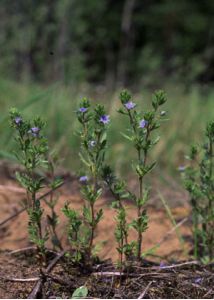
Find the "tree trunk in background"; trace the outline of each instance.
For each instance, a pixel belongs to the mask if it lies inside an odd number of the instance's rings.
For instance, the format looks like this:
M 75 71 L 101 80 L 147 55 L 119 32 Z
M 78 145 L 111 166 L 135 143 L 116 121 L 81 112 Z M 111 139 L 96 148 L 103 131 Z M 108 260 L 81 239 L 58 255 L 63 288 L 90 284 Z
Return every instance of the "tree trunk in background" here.
M 121 34 L 119 52 L 118 60 L 117 73 L 117 86 L 123 86 L 126 84 L 127 80 L 128 71 L 128 67 L 130 59 L 131 51 L 133 47 L 132 42 L 132 30 L 131 32 L 132 26 L 133 14 L 136 2 L 136 0 L 125 0 L 122 16 L 121 23 Z

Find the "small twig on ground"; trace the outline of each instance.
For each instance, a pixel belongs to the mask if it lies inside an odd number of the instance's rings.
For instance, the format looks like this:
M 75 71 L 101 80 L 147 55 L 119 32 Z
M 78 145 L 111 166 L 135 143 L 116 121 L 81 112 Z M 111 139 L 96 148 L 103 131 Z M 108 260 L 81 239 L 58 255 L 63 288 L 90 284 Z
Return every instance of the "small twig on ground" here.
M 19 249 L 14 250 L 9 252 L 8 255 L 19 254 L 23 252 L 26 252 L 31 250 L 33 251 L 37 251 L 37 247 L 33 246 L 29 247 L 27 247 Z M 47 252 L 52 253 L 57 255 L 58 254 L 57 252 L 50 249 L 47 249 Z
M 198 265 L 201 263 L 197 261 L 189 261 L 191 262 L 186 262 L 178 264 L 169 265 L 169 266 L 156 267 L 152 267 L 150 268 L 154 270 L 157 269 L 155 270 L 160 269 L 170 269 L 177 268 L 189 265 Z
M 133 277 L 137 277 L 141 278 L 143 277 L 158 276 L 163 278 L 165 276 L 169 276 L 169 274 L 167 273 L 147 272 L 149 273 L 129 273 L 113 272 L 95 272 L 97 273 L 92 273 L 92 275 L 97 276 L 102 276 L 106 277 L 111 276 L 122 276 Z
M 11 277 L 13 278 L 7 277 L 2 277 L 0 278 L 7 281 L 20 282 L 31 282 L 38 281 L 39 279 L 39 277 L 27 278 L 15 278 Z
M 63 257 L 66 251 L 64 250 L 58 254 L 51 262 L 45 271 L 47 273 L 49 273 L 60 259 Z
M 31 250 L 36 250 L 38 249 L 34 246 L 30 246 L 32 247 L 27 247 L 19 249 L 13 250 L 8 253 L 8 255 L 19 254 L 17 253 L 25 252 Z
M 202 298 L 207 298 L 208 295 L 213 292 L 213 289 L 212 288 L 210 289 L 209 290 Z
M 153 282 L 154 281 L 150 281 L 144 290 L 137 299 L 143 299 L 146 294 L 148 291 L 150 287 Z
M 38 281 L 35 285 L 33 289 L 27 298 L 30 299 L 35 299 L 37 295 L 40 291 L 44 282 L 46 279 L 46 273 L 49 273 L 54 267 L 57 263 L 64 255 L 66 251 L 65 250 L 60 253 L 54 258 L 46 269 L 42 277 Z
M 146 267 L 134 266 L 136 269 L 147 270 L 157 270 L 170 269 L 182 267 L 186 265 L 200 265 L 200 262 L 198 261 L 189 261 L 187 262 L 186 262 L 178 264 L 169 265 L 163 266 L 158 266 Z
M 72 282 L 69 280 L 63 279 L 57 276 L 54 276 L 50 274 L 47 274 L 46 276 L 51 279 L 55 282 L 61 285 L 66 286 L 71 286 Z
M 97 276 L 126 276 L 127 274 L 126 273 L 116 272 L 96 272 L 92 273 L 92 275 Z
M 43 280 L 41 279 L 39 279 L 39 280 L 35 285 L 33 289 L 27 298 L 28 299 L 36 299 L 37 295 L 40 291 L 42 287 Z

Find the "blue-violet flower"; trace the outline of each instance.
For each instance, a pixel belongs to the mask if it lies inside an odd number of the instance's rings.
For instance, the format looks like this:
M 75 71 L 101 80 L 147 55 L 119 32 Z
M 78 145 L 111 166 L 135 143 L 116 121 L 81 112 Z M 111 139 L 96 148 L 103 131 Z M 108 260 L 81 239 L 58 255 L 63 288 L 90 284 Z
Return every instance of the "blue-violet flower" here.
M 86 176 L 81 176 L 79 179 L 80 182 L 84 182 L 88 181 L 88 177 L 85 175 Z
M 148 125 L 148 121 L 147 121 L 143 119 L 142 119 L 139 124 L 140 129 L 141 128 L 144 128 Z
M 14 121 L 16 125 L 20 125 L 22 122 L 22 118 L 20 117 L 15 117 Z
M 124 106 L 129 110 L 133 109 L 136 105 L 134 102 L 130 101 L 124 104 Z
M 79 112 L 84 113 L 88 110 L 87 109 L 86 107 L 80 107 L 79 110 Z
M 109 115 L 102 115 L 100 118 L 100 122 L 104 124 L 108 124 L 110 122 L 110 118 Z
M 32 127 L 29 132 L 30 133 L 35 137 L 37 137 L 39 135 L 40 129 L 39 127 Z

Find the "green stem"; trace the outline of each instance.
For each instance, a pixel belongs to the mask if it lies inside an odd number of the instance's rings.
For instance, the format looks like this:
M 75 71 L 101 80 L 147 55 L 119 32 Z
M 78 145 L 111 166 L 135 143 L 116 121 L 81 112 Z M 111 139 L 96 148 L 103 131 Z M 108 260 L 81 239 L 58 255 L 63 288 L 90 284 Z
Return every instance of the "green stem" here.
M 142 242 L 142 233 L 140 227 L 141 211 L 141 206 L 142 205 L 138 204 L 137 209 L 138 221 L 139 225 L 138 232 L 138 236 L 137 253 L 137 259 L 140 260 L 141 258 Z M 143 191 L 143 177 L 141 176 L 139 176 L 139 198 L 142 199 Z M 138 150 L 138 156 L 139 164 L 141 164 L 141 150 Z
M 198 259 L 198 246 L 199 248 L 198 241 L 198 231 L 197 233 L 198 227 L 198 221 L 197 212 L 195 212 L 194 208 L 193 210 L 193 226 L 194 234 L 193 232 L 194 236 L 194 255 L 195 259 Z
M 60 250 L 63 250 L 63 248 L 61 244 L 60 240 L 56 231 L 56 225 L 55 223 L 51 225 L 53 237 L 57 240 L 57 244 Z M 51 206 L 51 216 L 53 220 L 55 215 L 56 215 L 54 207 L 55 206 L 53 202 L 54 202 L 53 195 L 54 197 L 54 192 L 52 188 L 51 190 L 50 197 L 50 201 L 49 199 Z M 51 182 L 54 182 L 54 166 L 52 162 L 51 161 L 52 166 L 51 177 Z M 50 208 L 50 205 L 49 206 Z M 54 247 L 55 249 L 55 246 Z
M 119 209 L 123 209 L 125 212 L 125 208 L 122 203 L 121 199 L 119 195 L 115 193 L 110 184 L 109 187 L 110 191 L 117 201 L 118 201 L 119 205 Z M 123 224 L 124 229 L 123 231 L 124 233 L 124 237 L 125 243 L 127 246 L 128 242 L 128 234 L 126 229 L 127 223 L 126 219 L 125 221 L 124 219 L 125 223 Z M 108 185 L 108 182 L 107 183 Z
M 141 257 L 142 245 L 142 235 L 141 228 L 138 229 L 138 237 L 137 254 L 137 258 L 140 262 Z M 143 197 L 143 177 L 141 176 L 139 176 L 139 199 L 142 199 Z M 138 217 L 139 227 L 140 227 L 141 224 L 140 219 L 141 221 L 142 206 L 139 204 L 137 208 L 138 212 Z M 142 150 L 144 151 L 143 167 L 145 168 L 146 167 L 147 157 L 147 149 Z M 140 148 L 138 151 L 138 159 L 140 165 L 142 163 L 141 150 Z M 145 140 L 146 144 L 147 142 L 149 137 L 150 131 L 149 127 L 148 126 L 146 135 Z
M 93 246 L 94 235 L 96 227 L 95 222 L 95 217 L 94 202 L 92 203 L 90 203 L 91 214 L 92 220 L 91 231 L 91 235 L 89 245 L 89 257 L 91 257 L 91 254 Z M 98 178 L 97 171 L 98 173 L 99 153 L 99 149 L 97 149 L 97 153 L 95 154 L 95 158 L 93 164 L 93 183 L 94 195 L 97 191 L 98 187 Z M 98 131 L 97 134 L 96 143 L 98 146 L 99 148 L 101 136 L 101 131 Z M 89 151 L 89 155 L 90 157 L 90 153 Z
M 90 203 L 91 215 L 92 218 L 91 223 L 92 221 L 91 226 L 91 234 L 89 244 L 89 258 L 91 258 L 92 249 L 93 247 L 94 233 L 95 227 L 94 222 L 95 224 L 95 219 L 94 204 L 92 203 Z

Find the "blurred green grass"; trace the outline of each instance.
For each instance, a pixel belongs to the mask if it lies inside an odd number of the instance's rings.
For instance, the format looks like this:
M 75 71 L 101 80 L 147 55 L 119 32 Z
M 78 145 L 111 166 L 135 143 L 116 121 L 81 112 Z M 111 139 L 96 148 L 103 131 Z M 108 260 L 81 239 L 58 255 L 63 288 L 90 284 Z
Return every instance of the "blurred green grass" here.
M 80 167 L 80 162 L 78 157 L 79 141 L 77 130 L 78 130 L 78 123 L 75 117 L 75 111 L 79 100 L 84 96 L 89 97 L 93 103 L 101 102 L 106 106 L 107 110 L 111 116 L 111 125 L 109 131 L 108 161 L 115 167 L 118 173 L 122 173 L 128 176 L 130 168 L 130 162 L 134 159 L 135 154 L 130 145 L 122 136 L 121 132 L 125 130 L 127 119 L 116 112 L 120 104 L 118 99 L 119 91 L 113 94 L 105 91 L 104 88 L 93 88 L 86 85 L 79 87 L 64 86 L 59 83 L 49 86 L 44 86 L 33 84 L 19 83 L 6 80 L 0 79 L 0 106 L 1 110 L 0 121 L 0 158 L 14 159 L 11 154 L 15 147 L 8 121 L 8 112 L 10 107 L 18 107 L 25 117 L 30 118 L 36 115 L 41 115 L 47 122 L 46 133 L 49 139 L 51 148 L 55 149 L 63 160 L 61 163 L 72 171 L 77 171 Z M 204 128 L 207 121 L 214 119 L 214 111 L 213 107 L 214 89 L 209 91 L 209 93 L 202 93 L 201 89 L 197 87 L 192 88 L 191 91 L 186 92 L 180 87 L 176 85 L 162 87 L 166 92 L 168 97 L 168 101 L 164 108 L 168 114 L 169 121 L 165 122 L 160 130 L 161 140 L 154 150 L 152 156 L 158 160 L 158 168 L 159 172 L 166 171 L 174 174 L 179 165 L 185 163 L 184 156 L 192 143 L 198 143 L 202 140 Z M 134 94 L 134 100 L 142 110 L 147 110 L 151 104 L 152 90 L 142 90 L 143 91 Z

